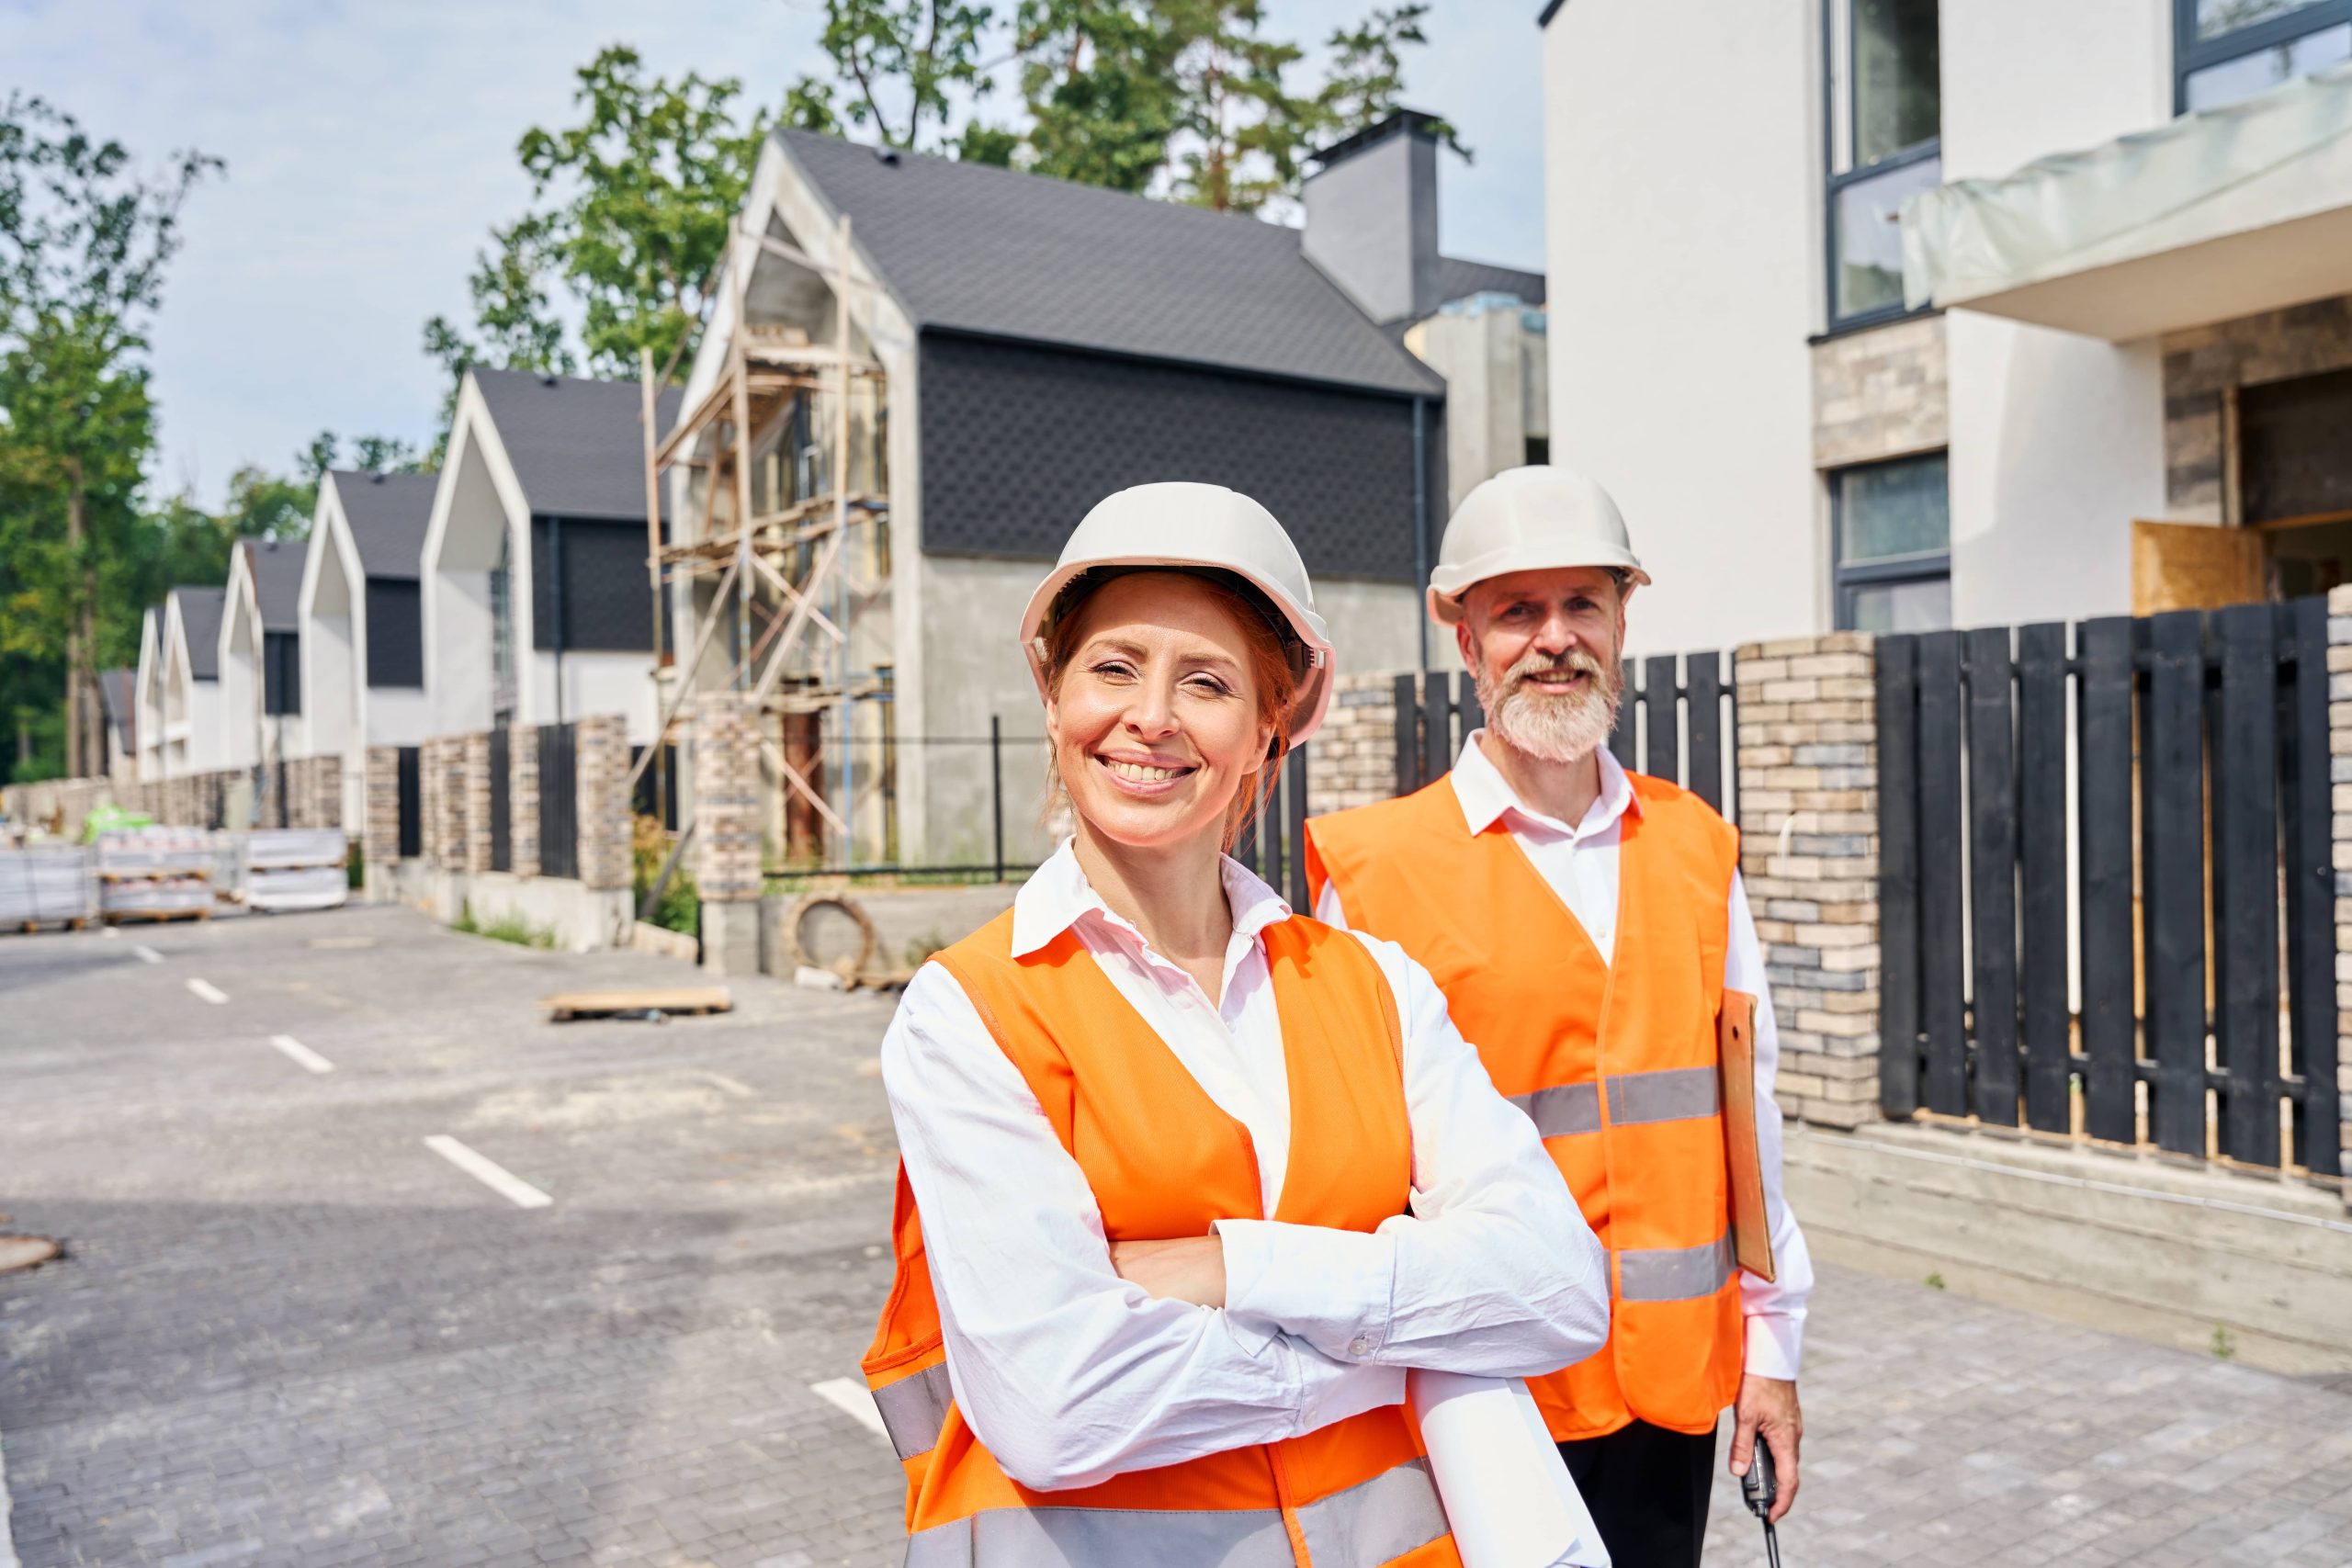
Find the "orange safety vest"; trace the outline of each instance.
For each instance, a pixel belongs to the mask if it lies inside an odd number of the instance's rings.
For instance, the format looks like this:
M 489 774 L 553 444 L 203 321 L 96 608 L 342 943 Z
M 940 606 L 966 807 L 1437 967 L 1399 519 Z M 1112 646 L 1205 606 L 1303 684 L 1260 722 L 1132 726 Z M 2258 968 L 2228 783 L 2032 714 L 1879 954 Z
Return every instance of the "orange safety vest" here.
M 901 1166 L 894 1227 L 897 1277 L 863 1369 L 907 1475 L 908 1568 L 1018 1568 L 1065 1563 L 1083 1568 L 1459 1568 L 1459 1561 L 1416 1432 L 1401 1404 L 1351 1416 L 1294 1439 L 1240 1448 L 1064 1491 L 1032 1491 L 1006 1476 L 955 1405 L 917 1208 Z M 1109 1240 L 1202 1236 L 1221 1217 L 1264 1218 L 1257 1159 L 1248 1131 L 1218 1108 L 1068 931 L 1037 953 L 1013 957 L 1010 912 L 937 955 L 1028 1083 L 1091 1187 Z M 1400 1029 L 1386 978 L 1355 938 L 1296 917 L 1264 931 L 1294 1111 L 1293 1142 L 1275 1219 L 1368 1232 L 1408 1207 L 1411 1149 L 1402 1083 Z
M 1529 1112 L 1611 1261 L 1611 1338 L 1600 1354 L 1529 1384 L 1555 1439 L 1604 1436 L 1636 1418 L 1679 1432 L 1708 1432 L 1737 1393 L 1746 1346 L 1730 1239 L 1725 1145 L 1719 1104 L 1717 1021 L 1723 1000 L 1729 891 L 1737 859 L 1736 832 L 1699 798 L 1667 782 L 1630 774 L 1636 804 L 1621 821 L 1619 924 L 1610 964 L 1498 821 L 1473 838 L 1449 778 L 1398 799 L 1324 817 L 1307 823 L 1309 884 L 1317 899 L 1335 884 L 1349 925 L 1396 942 L 1431 971 L 1457 1027 L 1478 1050 L 1498 1090 Z

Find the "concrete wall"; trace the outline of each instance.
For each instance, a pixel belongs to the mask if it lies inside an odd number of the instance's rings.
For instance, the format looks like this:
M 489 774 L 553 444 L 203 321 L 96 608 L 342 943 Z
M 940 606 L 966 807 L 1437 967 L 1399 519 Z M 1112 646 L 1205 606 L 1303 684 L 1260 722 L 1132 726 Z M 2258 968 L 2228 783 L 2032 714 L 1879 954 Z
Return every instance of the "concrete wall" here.
M 1755 0 L 1709 12 L 1705 48 L 1691 48 L 1689 13 L 1669 5 L 1566 5 L 1544 31 L 1552 453 L 1611 490 L 1657 584 L 1643 593 L 1630 630 L 1634 651 L 1713 648 L 1826 627 L 1829 614 L 1811 449 L 1808 340 L 1822 314 L 1818 13 L 1806 0 Z
M 552 934 L 555 947 L 577 953 L 629 944 L 635 915 L 628 889 L 592 889 L 572 879 L 518 876 L 499 872 L 451 872 L 418 860 L 368 864 L 370 897 L 390 897 L 423 910 L 443 923 L 453 923 L 469 912 L 478 925 L 514 919 Z
M 493 625 L 488 570 L 444 570 L 434 573 L 425 588 L 424 625 L 426 690 L 430 694 L 429 732 L 445 733 L 484 728 L 492 721 Z M 371 691 L 370 710 L 379 694 Z
M 590 713 L 613 713 L 626 716 L 631 744 L 644 744 L 651 739 L 658 718 L 652 654 L 645 652 L 565 652 L 560 662 L 552 653 L 533 651 L 526 658 L 515 717 L 517 723 L 544 724 L 573 720 Z
M 1546 316 L 1540 310 L 1505 302 L 1443 312 L 1417 324 L 1405 334 L 1406 346 L 1447 379 L 1445 430 L 1449 509 L 1457 506 L 1473 487 L 1497 472 L 1526 463 L 1529 438 L 1549 436 Z

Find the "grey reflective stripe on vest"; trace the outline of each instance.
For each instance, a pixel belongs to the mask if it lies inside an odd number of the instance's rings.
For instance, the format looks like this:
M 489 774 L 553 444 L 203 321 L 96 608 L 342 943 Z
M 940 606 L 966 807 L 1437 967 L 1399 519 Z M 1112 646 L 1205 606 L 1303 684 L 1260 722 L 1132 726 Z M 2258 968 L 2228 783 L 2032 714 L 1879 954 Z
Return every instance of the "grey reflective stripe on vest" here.
M 1608 1080 L 1608 1101 L 1611 1124 L 1645 1123 L 1714 1116 L 1719 1107 L 1718 1071 L 1713 1066 L 1611 1076 Z
M 1297 1510 L 1301 1529 L 1316 1568 L 1384 1564 L 1445 1535 L 1448 1526 L 1442 1503 L 1424 1460 L 1416 1459 Z
M 1607 1081 L 1610 1122 L 1616 1126 L 1713 1116 L 1720 1109 L 1717 1070 L 1712 1066 L 1611 1076 Z M 1556 1086 L 1510 1097 L 1534 1122 L 1544 1139 L 1600 1131 L 1600 1088 L 1596 1082 Z
M 919 1532 L 909 1538 L 905 1568 L 1295 1568 L 1289 1539 L 1279 1509 L 1167 1511 L 1041 1506 L 989 1510 Z M 1425 1460 L 1414 1459 L 1364 1482 L 1295 1510 L 1315 1568 L 1374 1568 L 1443 1537 L 1449 1528 Z
M 1599 1085 L 1590 1082 L 1550 1088 L 1510 1097 L 1511 1100 L 1529 1115 L 1544 1138 L 1598 1132 L 1600 1126 Z
M 1619 1299 L 1623 1302 L 1662 1303 L 1698 1299 L 1713 1295 L 1731 1278 L 1735 1263 L 1729 1233 L 1712 1242 L 1690 1248 L 1634 1249 L 1618 1251 Z
M 918 1532 L 908 1539 L 905 1568 L 1295 1568 L 1288 1536 L 1279 1509 L 1161 1511 L 1156 1510 L 1042 1507 L 993 1509 Z
M 944 1361 L 874 1391 L 873 1397 L 899 1457 L 903 1461 L 930 1451 L 938 1442 L 952 1398 L 952 1385 Z

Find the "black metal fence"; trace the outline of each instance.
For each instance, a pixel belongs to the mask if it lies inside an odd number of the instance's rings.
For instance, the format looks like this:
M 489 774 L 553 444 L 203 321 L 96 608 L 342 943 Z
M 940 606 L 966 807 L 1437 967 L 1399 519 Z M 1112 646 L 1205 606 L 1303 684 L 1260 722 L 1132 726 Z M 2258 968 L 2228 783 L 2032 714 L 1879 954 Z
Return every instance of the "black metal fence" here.
M 2058 624 L 1880 637 L 1876 644 L 1883 967 L 1882 1105 L 1894 1117 L 1919 1111 L 2278 1168 L 2283 1162 L 2330 1176 L 2339 1170 L 2325 603 L 2312 600 L 2080 623 Z
M 398 749 L 397 773 L 398 789 L 398 853 L 401 859 L 415 859 L 423 853 L 423 826 L 421 747 L 404 746 Z
M 495 724 L 489 734 L 489 806 L 490 868 L 495 872 L 512 872 L 514 865 L 511 784 L 512 773 L 511 729 L 505 723 Z
M 1304 826 L 1307 816 L 1307 778 L 1311 746 L 1292 750 L 1282 765 L 1280 778 L 1262 809 L 1244 829 L 1231 854 L 1284 897 L 1295 911 L 1311 912 L 1306 865 Z
M 1735 749 L 1725 739 L 1736 736 L 1733 689 L 1720 651 L 1627 660 L 1617 722 L 1610 739 L 1610 750 L 1625 767 L 1684 785 L 1730 818 L 1736 819 Z M 1425 676 L 1399 675 L 1396 681 L 1397 794 L 1407 794 L 1434 781 L 1449 770 L 1469 734 L 1486 722 L 1468 673 L 1430 672 Z
M 575 726 L 568 723 L 537 726 L 535 735 L 539 755 L 537 771 L 539 873 L 542 876 L 570 878 L 578 876 L 577 781 Z

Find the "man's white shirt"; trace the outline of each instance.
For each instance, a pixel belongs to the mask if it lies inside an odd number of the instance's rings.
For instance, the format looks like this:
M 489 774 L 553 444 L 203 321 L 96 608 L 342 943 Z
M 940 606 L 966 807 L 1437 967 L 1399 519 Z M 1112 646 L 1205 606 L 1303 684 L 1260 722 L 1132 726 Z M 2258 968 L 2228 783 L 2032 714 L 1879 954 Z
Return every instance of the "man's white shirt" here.
M 1730 892 L 1724 987 L 1758 998 L 1755 1037 L 1758 1134 L 1777 1279 L 1770 1283 L 1743 1271 L 1740 1276 L 1747 1336 L 1747 1371 L 1757 1375 L 1793 1380 L 1799 1372 L 1804 1319 L 1815 1276 L 1803 1235 L 1783 1198 L 1782 1119 L 1773 1095 L 1780 1045 L 1763 956 L 1742 880 L 1736 872 Z M 1622 818 L 1640 807 L 1623 767 L 1606 749 L 1598 753 L 1601 789 L 1581 821 L 1573 827 L 1525 807 L 1483 750 L 1481 729 L 1470 735 L 1449 777 L 1469 832 L 1475 837 L 1500 820 L 1532 865 L 1579 922 L 1606 964 L 1613 962 Z M 1326 924 L 1347 925 L 1337 885 L 1327 884 L 1315 912 Z

